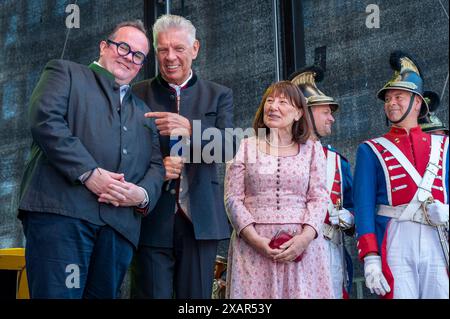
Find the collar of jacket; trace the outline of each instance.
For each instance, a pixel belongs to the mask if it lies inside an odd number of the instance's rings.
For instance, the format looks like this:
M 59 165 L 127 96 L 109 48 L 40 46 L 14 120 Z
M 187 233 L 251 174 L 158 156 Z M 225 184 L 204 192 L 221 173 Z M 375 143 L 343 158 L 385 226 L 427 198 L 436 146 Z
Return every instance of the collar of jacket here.
M 159 84 L 169 90 L 173 91 L 174 89 L 171 87 L 169 85 L 167 81 L 163 79 L 163 78 L 160 73 L 159 73 L 157 77 L 156 78 Z M 185 89 L 193 86 L 197 81 L 197 76 L 195 72 L 193 71 L 192 71 L 193 73 L 191 78 L 184 87 L 181 88 L 184 89 Z
M 394 126 L 392 126 L 387 134 L 394 136 L 408 136 L 408 132 L 405 128 Z M 411 128 L 409 132 L 410 135 L 420 135 L 424 134 L 424 133 L 419 125 L 418 126 Z
M 115 81 L 115 79 L 114 75 L 104 68 L 99 65 L 95 63 L 91 63 L 88 67 L 90 69 L 95 72 L 99 74 L 101 74 L 105 76 L 109 79 Z

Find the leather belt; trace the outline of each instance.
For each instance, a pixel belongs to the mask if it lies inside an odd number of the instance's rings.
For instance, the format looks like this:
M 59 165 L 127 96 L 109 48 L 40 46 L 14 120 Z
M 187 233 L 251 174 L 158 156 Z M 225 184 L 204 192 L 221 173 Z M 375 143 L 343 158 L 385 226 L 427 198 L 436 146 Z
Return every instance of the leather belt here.
M 378 208 L 377 214 L 383 216 L 398 219 L 404 212 L 406 208 L 409 204 L 395 206 L 379 205 Z M 411 221 L 427 225 L 429 225 L 429 224 L 426 218 L 422 209 L 422 205 L 420 205 L 418 209 L 414 212 L 408 220 Z

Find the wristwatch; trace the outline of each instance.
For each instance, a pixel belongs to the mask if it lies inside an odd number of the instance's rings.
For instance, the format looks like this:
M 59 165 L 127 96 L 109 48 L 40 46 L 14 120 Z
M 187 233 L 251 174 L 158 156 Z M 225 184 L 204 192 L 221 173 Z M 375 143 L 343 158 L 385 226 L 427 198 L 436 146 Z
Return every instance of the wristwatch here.
M 139 204 L 136 206 L 139 208 L 145 208 L 149 203 L 149 198 L 146 190 L 142 187 L 140 187 L 143 191 L 145 196 L 144 200 Z

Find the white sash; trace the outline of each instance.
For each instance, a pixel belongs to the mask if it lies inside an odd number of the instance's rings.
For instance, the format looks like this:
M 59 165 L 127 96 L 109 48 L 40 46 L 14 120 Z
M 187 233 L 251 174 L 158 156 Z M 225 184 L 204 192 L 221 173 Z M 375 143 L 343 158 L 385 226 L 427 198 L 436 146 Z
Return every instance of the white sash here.
M 336 168 L 336 153 L 331 151 L 328 148 L 327 155 L 327 171 L 326 169 L 327 178 L 326 182 L 327 184 L 327 188 L 329 196 L 329 201 L 328 210 L 331 211 L 334 207 L 334 206 L 331 199 L 331 193 L 334 181 L 335 174 Z
M 422 203 L 426 201 L 431 195 L 431 189 L 439 169 L 439 163 L 440 147 L 443 140 L 443 136 L 433 135 L 432 134 L 430 158 L 424 175 L 422 178 L 420 175 L 404 154 L 399 150 L 397 146 L 385 138 L 383 137 L 373 139 L 378 143 L 388 150 L 393 155 L 415 182 L 418 188 L 412 200 L 408 205 L 399 218 L 399 221 L 412 220 L 415 214 L 420 207 Z
M 331 192 L 334 180 L 336 167 L 336 153 L 329 150 L 328 149 L 327 156 L 327 185 L 328 193 L 331 194 Z

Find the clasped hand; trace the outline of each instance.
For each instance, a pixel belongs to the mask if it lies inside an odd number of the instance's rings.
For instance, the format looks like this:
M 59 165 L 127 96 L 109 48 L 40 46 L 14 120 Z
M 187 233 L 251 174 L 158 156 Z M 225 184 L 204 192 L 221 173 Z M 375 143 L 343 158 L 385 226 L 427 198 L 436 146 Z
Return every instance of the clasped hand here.
M 145 195 L 142 189 L 138 186 L 125 180 L 124 174 L 114 173 L 100 168 L 95 169 L 90 178 L 86 181 L 85 186 L 99 197 L 98 202 L 110 204 L 117 206 L 137 206 L 145 199 Z
M 315 229 L 311 226 L 307 224 L 304 224 L 302 229 L 300 233 L 296 235 L 292 238 L 279 246 L 283 251 L 272 258 L 278 262 L 290 262 L 295 260 L 299 256 L 305 252 L 309 245 L 316 236 L 317 234 Z
M 315 235 L 315 231 L 312 227 L 305 225 L 301 234 L 297 234 L 292 238 L 284 243 L 278 248 L 273 249 L 269 245 L 271 239 L 258 234 L 253 226 L 248 226 L 241 231 L 241 235 L 247 242 L 251 246 L 261 254 L 278 262 L 290 262 L 294 260 L 305 251 L 309 244 L 313 239 Z

